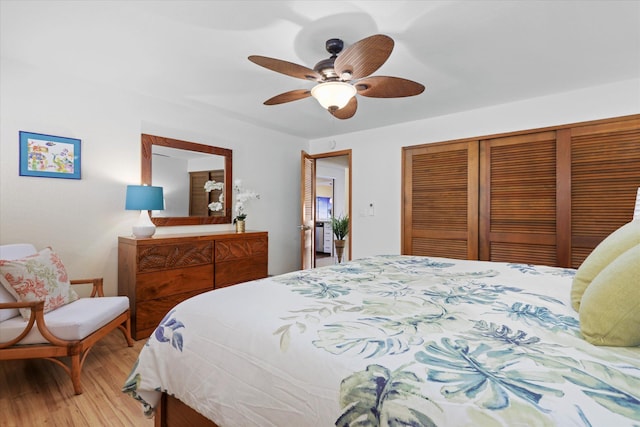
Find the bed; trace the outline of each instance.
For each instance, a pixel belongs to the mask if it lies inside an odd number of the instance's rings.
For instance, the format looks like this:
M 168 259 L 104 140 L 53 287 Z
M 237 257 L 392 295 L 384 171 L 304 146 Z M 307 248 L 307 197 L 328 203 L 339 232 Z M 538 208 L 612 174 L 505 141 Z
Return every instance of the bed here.
M 163 401 L 163 418 L 168 400 L 191 409 L 219 426 L 387 426 L 546 425 L 640 426 L 640 347 L 597 347 L 582 339 L 578 315 L 569 302 L 574 269 L 517 264 L 396 255 L 369 257 L 338 265 L 289 273 L 205 293 L 183 302 L 170 311 L 145 345 L 122 390 L 141 402 L 144 412 L 151 417 Z

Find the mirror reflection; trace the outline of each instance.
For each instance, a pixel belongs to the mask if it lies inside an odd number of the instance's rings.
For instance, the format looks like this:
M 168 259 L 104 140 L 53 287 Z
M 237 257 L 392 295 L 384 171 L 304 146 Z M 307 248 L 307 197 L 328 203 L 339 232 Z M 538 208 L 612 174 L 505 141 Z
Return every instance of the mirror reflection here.
M 224 157 L 210 154 L 154 145 L 152 149 L 152 181 L 154 185 L 163 187 L 165 207 L 164 211 L 154 211 L 152 216 L 163 217 L 206 216 L 224 216 L 224 210 L 212 211 L 207 207 L 210 203 L 219 201 L 222 190 L 212 190 L 208 193 L 204 188 L 206 181 L 224 182 Z
M 224 200 L 230 200 L 225 196 L 231 194 L 231 150 L 217 147 L 143 134 L 142 139 L 142 183 L 163 187 L 165 206 L 164 211 L 153 211 L 151 217 L 155 225 L 189 225 L 231 222 L 231 209 L 224 204 Z M 212 181 L 225 184 L 209 191 L 204 188 L 207 181 Z M 223 208 L 216 211 L 209 209 L 209 204 L 223 201 Z

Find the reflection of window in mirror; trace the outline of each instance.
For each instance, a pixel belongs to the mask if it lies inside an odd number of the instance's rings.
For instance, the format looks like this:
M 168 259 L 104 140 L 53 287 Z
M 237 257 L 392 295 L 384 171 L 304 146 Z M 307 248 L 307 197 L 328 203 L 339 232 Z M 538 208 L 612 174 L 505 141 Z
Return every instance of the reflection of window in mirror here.
M 165 209 L 161 211 L 154 211 L 152 216 L 157 217 L 215 216 L 224 216 L 224 210 L 215 212 L 208 210 L 208 203 L 218 200 L 221 191 L 206 192 L 204 188 L 205 181 L 213 179 L 217 182 L 224 182 L 224 170 L 225 158 L 221 156 L 155 145 L 152 148 L 152 179 L 153 185 L 162 186 L 165 200 Z

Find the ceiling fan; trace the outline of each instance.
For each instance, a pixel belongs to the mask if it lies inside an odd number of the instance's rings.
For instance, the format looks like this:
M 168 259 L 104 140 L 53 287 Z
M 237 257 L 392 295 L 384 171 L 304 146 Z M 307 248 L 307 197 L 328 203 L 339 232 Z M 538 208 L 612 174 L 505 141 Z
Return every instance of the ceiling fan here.
M 357 109 L 356 94 L 368 97 L 383 98 L 390 98 L 414 96 L 423 92 L 425 88 L 422 84 L 398 77 L 380 76 L 369 76 L 382 66 L 389 57 L 394 47 L 394 41 L 389 36 L 378 34 L 363 39 L 343 50 L 345 42 L 336 38 L 327 40 L 325 47 L 332 56 L 317 63 L 313 69 L 287 61 L 256 55 L 249 56 L 248 59 L 258 65 L 283 74 L 305 80 L 316 81 L 317 85 L 310 89 L 298 89 L 282 93 L 265 101 L 264 105 L 275 105 L 302 99 L 312 96 L 337 119 L 347 119 L 353 117 Z

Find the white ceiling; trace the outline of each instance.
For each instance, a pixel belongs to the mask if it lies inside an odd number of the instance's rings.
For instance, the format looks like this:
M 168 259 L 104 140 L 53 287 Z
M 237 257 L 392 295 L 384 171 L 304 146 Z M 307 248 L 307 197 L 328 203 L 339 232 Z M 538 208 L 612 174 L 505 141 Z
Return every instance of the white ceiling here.
M 3 57 L 186 105 L 193 105 L 259 125 L 308 139 L 313 139 L 482 107 L 640 77 L 640 1 L 279 1 L 24 1 L 0 0 L 1 24 L 0 52 Z M 252 53 L 285 60 L 310 67 L 328 55 L 323 46 L 328 38 L 343 38 L 346 46 L 376 33 L 389 34 L 396 42 L 391 58 L 374 74 L 407 78 L 424 84 L 427 90 L 417 97 L 393 99 L 359 98 L 358 113 L 349 120 L 334 119 L 311 98 L 274 106 L 264 106 L 261 102 L 277 94 L 295 89 L 311 88 L 314 84 L 267 70 L 246 60 Z

